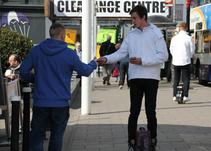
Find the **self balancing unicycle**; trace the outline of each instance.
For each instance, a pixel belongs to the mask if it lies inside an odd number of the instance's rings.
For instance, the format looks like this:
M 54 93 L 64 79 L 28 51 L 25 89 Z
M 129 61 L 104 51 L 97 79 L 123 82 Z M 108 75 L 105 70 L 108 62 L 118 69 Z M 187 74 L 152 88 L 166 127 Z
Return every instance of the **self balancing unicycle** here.
M 178 85 L 180 86 L 177 86 L 176 100 L 178 103 L 179 104 L 185 104 L 185 101 L 183 100 L 184 92 L 184 86 L 182 85 Z

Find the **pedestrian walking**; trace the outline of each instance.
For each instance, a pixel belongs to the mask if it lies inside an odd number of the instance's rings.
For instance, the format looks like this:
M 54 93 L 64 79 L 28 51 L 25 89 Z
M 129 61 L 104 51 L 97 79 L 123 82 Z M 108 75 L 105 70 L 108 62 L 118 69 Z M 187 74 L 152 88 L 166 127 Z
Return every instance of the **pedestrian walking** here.
M 38 45 L 33 47 L 26 58 L 21 65 L 20 69 L 20 73 L 22 77 L 26 82 L 30 82 L 34 83 L 33 100 L 33 113 L 31 125 L 30 140 L 30 151 L 43 151 L 43 146 L 44 136 L 49 120 L 51 127 L 51 132 L 49 145 L 48 150 L 51 151 L 62 151 L 62 144 L 63 136 L 69 117 L 69 104 L 68 100 L 71 100 L 71 95 L 70 84 L 73 70 L 79 72 L 77 73 L 83 76 L 89 76 L 97 66 L 97 63 L 93 60 L 88 64 L 82 63 L 75 51 L 67 47 L 67 43 L 65 41 L 65 36 L 66 34 L 64 25 L 57 23 L 51 25 L 49 32 L 50 32 L 50 37 Z M 32 69 L 34 69 L 34 73 L 30 73 Z
M 127 56 L 120 60 L 120 78 L 119 85 L 119 89 L 122 89 L 124 85 L 125 81 L 125 77 L 127 74 L 127 76 L 126 80 L 127 84 L 128 89 L 130 87 L 128 77 L 128 71 L 129 63 L 126 59 L 130 58 L 129 57 L 129 55 L 127 55 Z
M 174 66 L 174 76 L 173 95 L 173 101 L 177 101 L 176 100 L 177 87 L 179 84 L 181 73 L 182 71 L 182 78 L 184 85 L 184 96 L 183 101 L 186 102 L 191 100 L 188 95 L 190 82 L 190 69 L 191 59 L 194 53 L 195 47 L 194 42 L 192 37 L 188 35 L 186 31 L 187 31 L 188 27 L 187 23 L 183 22 L 182 22 L 179 27 L 180 31 L 177 35 L 172 38 L 170 46 L 170 52 L 172 55 L 173 60 L 172 63 Z
M 115 46 L 114 44 L 109 41 L 111 41 L 111 37 L 109 34 L 107 37 L 107 41 L 103 42 L 100 48 L 100 52 L 99 52 L 101 57 L 107 55 L 114 53 L 116 51 Z M 103 84 L 106 84 L 107 81 L 107 85 L 111 85 L 110 82 L 111 73 L 113 68 L 113 64 L 107 64 L 103 65 Z
M 152 151 L 155 151 L 156 146 L 157 142 L 157 129 L 156 106 L 156 101 L 159 79 L 160 81 L 160 64 L 166 61 L 168 57 L 167 47 L 161 30 L 148 21 L 147 23 L 147 10 L 145 6 L 141 5 L 136 5 L 130 12 L 131 17 L 134 28 L 128 35 L 124 40 L 119 50 L 114 53 L 110 55 L 107 55 L 98 59 L 99 63 L 103 64 L 104 63 L 110 64 L 116 62 L 125 57 L 128 53 L 130 58 L 133 57 L 130 61 L 129 65 L 129 69 L 130 91 L 130 113 L 128 121 L 128 151 L 136 151 L 136 138 L 137 122 L 141 109 L 142 99 L 145 94 L 145 105 L 147 121 L 148 121 L 147 126 L 151 133 L 152 143 Z

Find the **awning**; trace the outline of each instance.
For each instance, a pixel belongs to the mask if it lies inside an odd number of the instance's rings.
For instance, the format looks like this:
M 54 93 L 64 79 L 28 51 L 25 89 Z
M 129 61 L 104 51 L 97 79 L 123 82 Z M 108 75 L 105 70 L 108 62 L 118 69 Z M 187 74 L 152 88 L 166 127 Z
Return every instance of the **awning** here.
M 152 23 L 158 27 L 166 27 L 175 26 L 178 24 L 173 22 L 172 21 L 171 19 L 164 16 L 158 15 L 152 15 L 148 17 L 148 21 Z

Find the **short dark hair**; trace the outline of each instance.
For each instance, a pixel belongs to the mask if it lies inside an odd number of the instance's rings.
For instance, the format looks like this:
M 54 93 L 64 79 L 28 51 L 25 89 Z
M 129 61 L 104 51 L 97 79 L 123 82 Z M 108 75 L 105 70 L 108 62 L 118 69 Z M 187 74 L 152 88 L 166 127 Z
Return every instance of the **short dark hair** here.
M 65 32 L 65 28 L 62 24 L 56 23 L 55 23 L 51 25 L 49 32 L 51 38 L 55 38 L 59 36 L 62 32 Z
M 180 28 L 184 30 L 185 30 L 189 27 L 188 26 L 186 22 L 182 22 L 180 25 Z
M 13 56 L 14 56 L 14 61 L 17 61 L 19 64 L 21 61 L 19 55 L 15 54 L 11 54 L 10 57 Z
M 147 10 L 145 6 L 143 5 L 139 5 L 135 6 L 130 12 L 130 15 L 135 12 L 139 15 L 140 18 L 144 18 L 142 17 L 145 16 L 145 20 L 147 23 Z

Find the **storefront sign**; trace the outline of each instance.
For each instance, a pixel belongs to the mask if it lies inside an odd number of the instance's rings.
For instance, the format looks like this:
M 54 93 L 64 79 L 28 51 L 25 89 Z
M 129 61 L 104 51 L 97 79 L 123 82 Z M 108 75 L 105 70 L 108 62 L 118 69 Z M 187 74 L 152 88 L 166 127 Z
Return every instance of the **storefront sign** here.
M 175 11 L 176 16 L 176 20 L 179 21 L 183 21 L 183 4 L 177 4 L 175 5 L 176 9 L 176 13 Z M 172 13 L 170 17 L 173 21 L 173 13 Z M 171 12 L 173 12 L 173 8 L 174 7 L 169 8 L 171 9 Z
M 74 20 L 68 20 L 70 21 L 66 20 L 56 20 L 56 23 L 59 23 L 63 25 L 76 25 L 76 26 L 80 25 L 80 21 Z
M 134 6 L 142 4 L 143 5 L 145 5 L 148 11 L 148 16 L 153 15 L 160 15 L 167 16 L 168 14 L 168 9 L 169 8 L 165 7 L 164 1 L 166 0 L 159 0 L 149 1 L 145 0 L 141 1 L 127 0 L 128 1 L 118 0 L 96 0 L 96 2 L 97 6 L 101 6 L 98 9 L 97 13 L 97 17 L 130 17 L 129 13 Z M 82 6 L 82 0 L 54 0 L 54 15 L 58 17 L 81 17 L 82 15 L 82 7 L 74 7 L 77 6 Z
M 109 34 L 112 38 L 111 39 L 111 43 L 115 43 L 114 44 L 116 43 L 116 29 L 100 29 L 100 33 L 98 34 L 97 35 L 97 43 L 101 43 L 100 44 L 103 42 L 107 41 L 107 37 Z
M 67 42 L 69 44 L 75 44 L 77 35 L 77 30 L 67 29 L 66 30 L 66 35 L 65 42 Z
M 97 24 L 103 26 L 118 26 L 119 24 L 119 22 L 117 21 L 97 21 Z

